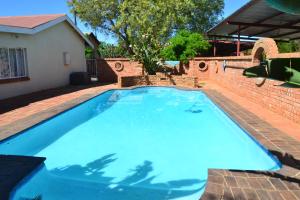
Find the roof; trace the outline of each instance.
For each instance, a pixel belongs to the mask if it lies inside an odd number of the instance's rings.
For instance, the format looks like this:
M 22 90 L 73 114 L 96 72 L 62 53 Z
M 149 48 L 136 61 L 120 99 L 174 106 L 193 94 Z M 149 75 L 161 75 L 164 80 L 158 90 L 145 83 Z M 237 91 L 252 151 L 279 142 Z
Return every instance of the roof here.
M 93 46 L 99 46 L 101 44 L 97 37 L 94 33 L 90 32 L 91 33 L 87 33 L 87 36 L 90 41 L 95 45 Z
M 15 27 L 26 28 L 31 28 L 31 29 L 36 27 L 54 20 L 66 15 L 62 14 L 56 14 L 54 15 L 44 15 L 26 16 L 14 16 L 4 17 L 0 17 L 0 24 L 2 25 Z
M 273 8 L 264 0 L 251 0 L 251 1 L 239 9 L 231 15 L 225 19 L 219 24 L 210 30 L 206 33 L 211 36 L 233 36 L 238 34 L 238 28 L 240 25 L 240 30 L 241 36 L 254 37 L 268 37 L 278 39 L 300 39 L 300 15 L 294 15 L 282 12 Z
M 25 34 L 33 35 L 56 25 L 62 22 L 66 22 L 83 38 L 86 43 L 92 47 L 94 47 L 94 46 L 85 36 L 66 14 L 53 14 L 51 15 L 44 15 L 22 16 L 10 16 L 0 17 L 0 32 L 14 33 Z

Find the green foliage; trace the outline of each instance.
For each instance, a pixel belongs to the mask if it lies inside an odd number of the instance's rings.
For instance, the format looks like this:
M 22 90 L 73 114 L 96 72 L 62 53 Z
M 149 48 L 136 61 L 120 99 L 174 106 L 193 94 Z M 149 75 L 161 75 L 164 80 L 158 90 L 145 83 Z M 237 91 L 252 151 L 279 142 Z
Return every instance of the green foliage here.
M 133 56 L 134 59 L 137 60 L 142 63 L 148 74 L 155 74 L 159 68 L 160 54 L 161 48 L 161 44 L 158 43 L 154 38 L 147 34 L 148 35 L 143 35 L 140 39 L 135 41 L 133 47 L 132 45 L 133 50 L 135 53 Z
M 94 50 L 92 48 L 88 47 L 86 47 L 85 50 L 85 57 L 89 59 L 92 59 L 94 56 Z
M 164 59 L 167 60 L 178 60 L 184 63 L 188 63 L 189 60 L 192 59 L 200 53 L 202 53 L 206 51 L 210 48 L 210 45 L 208 41 L 204 39 L 202 35 L 198 33 L 194 33 L 184 30 L 182 30 L 177 33 L 174 37 L 169 40 L 168 45 L 163 49 L 161 54 Z
M 277 45 L 280 53 L 285 53 L 298 52 L 300 49 L 299 43 L 298 45 L 295 41 L 291 41 L 289 42 L 277 42 Z
M 191 12 L 189 13 L 188 22 L 185 28 L 193 32 L 205 33 L 207 31 L 211 28 L 213 27 L 219 22 L 220 18 L 223 14 L 224 4 L 224 0 L 193 0 L 194 7 L 191 8 Z
M 119 44 L 117 45 L 109 44 L 104 42 L 100 42 L 102 43 L 99 45 L 98 51 L 99 55 L 103 58 L 112 58 L 125 57 L 129 57 L 129 56 L 128 52 Z
M 176 31 L 180 27 L 196 30 L 203 30 L 214 24 L 220 13 L 223 6 L 223 0 L 212 0 L 210 1 L 204 0 L 124 0 L 120 1 L 112 0 L 73 0 L 69 2 L 72 12 L 76 12 L 80 19 L 92 28 L 112 35 L 118 39 L 124 46 L 131 57 L 136 60 L 142 62 L 148 73 L 154 73 L 158 67 L 157 61 L 159 60 L 160 50 L 168 40 Z M 217 2 L 222 3 L 217 7 Z M 198 27 L 198 23 L 202 23 Z

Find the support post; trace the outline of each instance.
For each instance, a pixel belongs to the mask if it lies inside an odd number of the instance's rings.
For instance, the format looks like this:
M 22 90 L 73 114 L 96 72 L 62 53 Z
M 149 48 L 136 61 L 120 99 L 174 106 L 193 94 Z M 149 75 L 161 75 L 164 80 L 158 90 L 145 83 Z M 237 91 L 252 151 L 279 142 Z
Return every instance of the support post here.
M 76 27 L 77 25 L 77 12 L 75 10 L 74 15 L 74 23 Z
M 216 57 L 216 50 L 217 52 L 216 45 L 216 38 L 214 38 L 214 42 L 212 43 L 214 43 L 213 52 L 213 56 Z
M 238 35 L 237 48 L 237 56 L 240 56 L 240 28 L 241 28 L 239 24 L 238 26 Z

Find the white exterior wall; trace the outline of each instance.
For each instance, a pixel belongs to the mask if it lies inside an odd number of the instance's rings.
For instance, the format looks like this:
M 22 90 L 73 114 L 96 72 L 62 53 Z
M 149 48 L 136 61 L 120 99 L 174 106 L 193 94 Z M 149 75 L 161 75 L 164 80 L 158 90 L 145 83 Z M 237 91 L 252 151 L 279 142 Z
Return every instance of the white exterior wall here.
M 86 62 L 84 52 L 85 47 L 83 37 L 82 39 L 76 31 L 66 22 L 62 22 L 50 28 L 33 35 L 16 34 L 6 33 L 0 33 L 0 47 L 13 48 L 23 47 L 27 49 L 28 70 L 30 80 L 10 83 L 0 83 L 0 99 L 3 99 L 33 92 L 67 85 L 69 82 L 69 76 L 71 72 L 86 71 Z M 71 64 L 67 66 L 64 65 L 63 52 L 68 52 L 71 58 Z

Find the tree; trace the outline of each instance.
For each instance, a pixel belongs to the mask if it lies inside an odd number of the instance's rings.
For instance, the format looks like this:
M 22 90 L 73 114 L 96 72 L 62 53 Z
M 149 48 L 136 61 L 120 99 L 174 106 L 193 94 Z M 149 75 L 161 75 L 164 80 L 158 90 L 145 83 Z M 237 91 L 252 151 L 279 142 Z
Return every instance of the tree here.
M 211 28 L 213 27 L 219 22 L 220 18 L 223 14 L 224 4 L 224 0 L 193 0 L 194 7 L 191 8 L 191 10 L 190 14 L 188 18 L 189 19 L 187 24 L 186 24 L 185 28 L 193 32 L 205 33 L 207 31 Z
M 179 25 L 183 25 L 187 20 L 187 13 L 193 5 L 191 0 L 183 0 L 179 1 L 175 0 L 123 0 L 119 1 L 113 0 L 74 0 L 69 3 L 73 12 L 76 12 L 80 19 L 90 25 L 91 27 L 105 32 L 114 34 L 125 46 L 130 55 L 136 60 L 142 62 L 148 73 L 153 74 L 157 66 L 160 49 L 173 32 L 175 27 Z
M 175 33 L 177 28 L 182 27 L 192 28 L 191 17 L 194 11 L 196 15 L 196 6 L 202 6 L 202 4 L 198 4 L 198 0 L 114 0 L 72 0 L 69 4 L 73 13 L 76 13 L 82 21 L 93 28 L 109 34 L 113 34 L 124 46 L 133 59 L 141 62 L 149 74 L 153 74 L 157 68 L 157 64 L 159 60 L 160 50 L 171 36 Z M 204 3 L 204 5 L 208 5 L 210 3 Z M 206 0 L 201 1 L 206 2 Z
M 291 41 L 287 42 L 277 42 L 277 45 L 280 53 L 285 53 L 298 52 L 300 49 L 300 48 L 299 44 L 294 41 Z
M 116 45 L 110 44 L 104 42 L 100 42 L 102 43 L 99 46 L 98 51 L 99 55 L 103 58 L 112 58 L 125 57 L 129 57 L 129 55 L 127 51 L 123 48 L 121 44 Z
M 198 33 L 193 33 L 189 31 L 183 30 L 177 33 L 174 37 L 170 39 L 167 46 L 163 49 L 161 54 L 164 59 L 167 60 L 178 60 L 185 64 L 187 64 L 188 63 L 190 59 L 192 59 L 200 53 L 202 53 L 206 51 L 210 48 L 210 45 L 208 41 L 204 39 L 202 35 Z
M 86 47 L 85 50 L 85 56 L 87 59 L 91 59 L 94 58 L 94 50 L 90 47 Z

